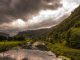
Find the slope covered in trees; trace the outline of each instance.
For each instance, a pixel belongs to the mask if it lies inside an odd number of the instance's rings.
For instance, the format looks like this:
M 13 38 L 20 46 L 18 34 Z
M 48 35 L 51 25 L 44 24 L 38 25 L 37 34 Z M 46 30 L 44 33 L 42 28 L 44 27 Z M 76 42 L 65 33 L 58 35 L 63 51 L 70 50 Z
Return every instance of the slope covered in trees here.
M 67 43 L 70 47 L 79 48 L 80 48 L 80 6 L 72 12 L 71 16 L 70 16 L 58 25 L 54 27 L 51 31 L 49 31 L 47 36 L 51 38 L 53 38 L 51 41 L 54 39 L 54 40 L 58 40 L 58 42 L 63 42 L 65 39 L 67 42 Z
M 73 60 L 80 60 L 80 6 L 74 10 L 70 16 L 58 25 L 52 28 L 51 29 L 51 30 L 47 32 L 46 37 L 46 41 L 51 42 L 47 44 L 46 44 L 49 48 L 49 49 L 59 55 L 67 56 L 71 58 Z

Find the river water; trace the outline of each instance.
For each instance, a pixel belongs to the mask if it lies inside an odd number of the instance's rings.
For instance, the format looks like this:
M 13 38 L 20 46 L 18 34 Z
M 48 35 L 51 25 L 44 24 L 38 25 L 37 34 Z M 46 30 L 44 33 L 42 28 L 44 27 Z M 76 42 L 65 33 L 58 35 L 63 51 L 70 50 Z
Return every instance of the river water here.
M 23 49 L 19 49 L 17 50 L 11 50 L 1 53 L 0 54 L 0 60 L 58 60 L 55 54 L 50 51 L 43 51 L 37 50 Z

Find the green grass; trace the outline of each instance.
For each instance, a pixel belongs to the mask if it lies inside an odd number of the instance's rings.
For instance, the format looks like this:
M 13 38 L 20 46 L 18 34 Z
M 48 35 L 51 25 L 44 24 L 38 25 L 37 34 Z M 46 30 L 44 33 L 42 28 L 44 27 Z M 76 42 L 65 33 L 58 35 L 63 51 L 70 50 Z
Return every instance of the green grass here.
M 58 43 L 53 44 L 49 43 L 46 43 L 46 45 L 49 49 L 50 50 L 55 53 L 56 53 L 57 56 L 65 56 L 71 58 L 73 60 L 80 60 L 80 50 L 79 49 L 75 49 L 69 48 L 62 44 Z
M 13 47 L 17 47 L 18 45 L 22 43 L 23 42 L 17 41 L 7 41 L 3 42 L 0 42 L 0 52 L 10 49 Z
M 0 45 L 9 45 L 21 43 L 18 41 L 6 41 L 4 42 L 0 42 Z
M 32 43 L 34 41 L 29 39 L 28 40 L 22 41 L 0 41 L 0 52 L 1 52 L 11 49 L 11 48 L 20 46 L 21 48 L 21 45 L 26 44 L 29 42 Z

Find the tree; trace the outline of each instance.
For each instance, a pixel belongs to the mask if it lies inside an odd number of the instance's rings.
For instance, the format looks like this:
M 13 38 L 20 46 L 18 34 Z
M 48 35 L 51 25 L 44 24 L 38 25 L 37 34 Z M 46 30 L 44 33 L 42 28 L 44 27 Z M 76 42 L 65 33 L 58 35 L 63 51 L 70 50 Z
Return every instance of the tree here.
M 68 45 L 73 48 L 77 48 L 80 49 L 80 29 L 78 28 L 72 28 L 68 33 L 67 37 L 68 35 L 67 44 Z
M 7 37 L 0 35 L 0 41 L 4 41 L 7 40 Z
M 14 35 L 13 40 L 21 41 L 25 40 L 25 37 L 23 36 L 15 36 Z

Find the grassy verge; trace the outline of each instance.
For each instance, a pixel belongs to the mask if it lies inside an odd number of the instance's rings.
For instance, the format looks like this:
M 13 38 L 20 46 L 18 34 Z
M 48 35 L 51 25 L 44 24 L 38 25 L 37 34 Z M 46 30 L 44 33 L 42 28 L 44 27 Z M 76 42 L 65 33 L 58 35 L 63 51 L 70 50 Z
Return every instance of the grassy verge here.
M 53 44 L 49 43 L 46 43 L 46 45 L 52 52 L 56 53 L 57 56 L 65 56 L 71 58 L 73 60 L 80 60 L 80 50 L 76 49 L 69 48 L 62 44 L 57 43 Z
M 16 47 L 20 44 L 22 43 L 19 41 L 6 41 L 4 42 L 0 42 L 0 52 L 5 51 L 12 48 L 12 47 Z
M 10 49 L 14 47 L 20 46 L 25 44 L 25 46 L 28 42 L 32 43 L 34 41 L 30 39 L 28 39 L 24 41 L 0 41 L 0 52 L 2 52 Z

